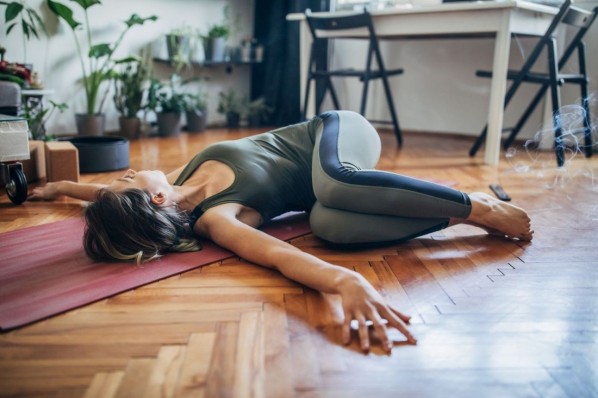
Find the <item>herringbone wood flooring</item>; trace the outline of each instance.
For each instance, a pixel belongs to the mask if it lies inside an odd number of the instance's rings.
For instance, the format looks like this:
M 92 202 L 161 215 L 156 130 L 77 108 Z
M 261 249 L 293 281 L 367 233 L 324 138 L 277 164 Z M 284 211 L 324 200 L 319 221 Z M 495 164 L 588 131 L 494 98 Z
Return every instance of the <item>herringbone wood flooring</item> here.
M 323 295 L 303 287 L 275 273 L 237 259 L 217 263 L 131 291 L 0 336 L 0 396 L 79 397 L 288 397 L 295 396 L 318 397 L 598 397 L 598 258 L 596 251 L 598 224 L 598 194 L 592 172 L 598 172 L 598 156 L 589 161 L 577 156 L 562 172 L 554 171 L 552 153 L 540 153 L 533 163 L 520 152 L 496 168 L 483 165 L 480 157 L 472 160 L 466 155 L 471 139 L 408 133 L 404 149 L 396 150 L 392 133 L 381 133 L 384 149 L 379 168 L 424 178 L 455 181 L 463 191 L 486 190 L 489 183 L 500 181 L 516 203 L 530 210 L 536 235 L 532 244 L 522 244 L 489 237 L 474 227 L 459 226 L 395 246 L 346 251 L 329 248 L 311 235 L 291 241 L 295 245 L 326 260 L 361 273 L 395 305 L 413 316 L 411 329 L 420 341 L 416 347 L 397 343 L 390 356 L 375 346 L 368 356 L 360 352 L 357 345 L 341 346 L 338 325 L 341 317 L 335 297 Z M 147 138 L 131 143 L 131 168 L 172 170 L 210 142 L 252 134 L 257 130 L 212 130 L 168 139 Z M 63 199 L 53 202 L 27 202 L 17 208 L 0 196 L 0 232 L 80 216 L 82 207 L 79 201 Z M 83 175 L 82 181 L 108 182 L 121 172 Z

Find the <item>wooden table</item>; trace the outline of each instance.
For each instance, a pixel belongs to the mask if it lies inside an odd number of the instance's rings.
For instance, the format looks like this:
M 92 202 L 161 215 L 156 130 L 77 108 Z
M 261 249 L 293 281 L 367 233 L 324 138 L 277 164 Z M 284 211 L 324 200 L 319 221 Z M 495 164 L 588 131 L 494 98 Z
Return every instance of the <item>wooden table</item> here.
M 540 36 L 544 33 L 558 9 L 553 7 L 517 0 L 504 1 L 462 2 L 397 8 L 375 11 L 371 11 L 376 31 L 380 39 L 391 39 L 395 40 L 419 38 L 494 37 L 495 41 L 488 121 L 488 130 L 485 149 L 485 163 L 496 166 L 499 161 L 501 135 L 503 120 L 503 106 L 507 84 L 506 78 L 510 43 L 512 34 Z M 300 30 L 301 88 L 305 86 L 307 72 L 310 46 L 312 39 L 303 13 L 295 13 L 287 15 L 288 21 L 302 21 Z M 336 32 L 337 35 L 357 37 L 365 33 L 357 30 Z M 309 98 L 308 116 L 314 114 L 314 98 Z M 331 13 L 321 12 L 314 15 L 326 15 Z

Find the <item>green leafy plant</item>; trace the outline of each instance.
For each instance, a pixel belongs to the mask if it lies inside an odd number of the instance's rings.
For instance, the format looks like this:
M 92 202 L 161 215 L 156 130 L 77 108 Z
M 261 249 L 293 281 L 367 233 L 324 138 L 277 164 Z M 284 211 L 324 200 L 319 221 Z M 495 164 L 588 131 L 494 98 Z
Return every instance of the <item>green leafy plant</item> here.
M 148 21 L 158 20 L 156 16 L 142 17 L 133 13 L 125 22 L 125 26 L 116 40 L 112 43 L 93 43 L 92 32 L 88 10 L 95 5 L 101 5 L 100 0 L 71 0 L 79 5 L 84 13 L 85 23 L 84 27 L 87 41 L 86 53 L 77 35 L 77 30 L 84 25 L 73 18 L 73 9 L 54 0 L 47 0 L 50 10 L 70 27 L 72 31 L 80 62 L 83 75 L 83 83 L 86 95 L 86 113 L 90 115 L 101 113 L 108 92 L 107 89 L 98 104 L 98 99 L 102 84 L 111 78 L 113 65 L 112 57 L 124 38 L 126 33 L 134 26 L 141 25 Z
M 65 111 L 69 107 L 64 103 L 60 103 L 50 100 L 50 105 L 43 108 L 43 109 L 36 105 L 30 105 L 27 101 L 23 101 L 23 117 L 27 119 L 30 132 L 30 138 L 37 140 L 43 140 L 45 141 L 54 139 L 53 137 L 46 135 L 45 124 L 56 110 L 57 110 L 61 113 Z
M 202 82 L 208 79 L 206 77 L 198 76 L 193 77 L 182 82 L 182 86 L 187 86 L 196 82 L 197 86 L 194 93 L 187 92 L 185 95 L 185 111 L 203 110 L 207 109 L 207 98 L 208 96 L 204 89 Z
M 230 30 L 228 26 L 223 24 L 218 24 L 220 25 L 213 25 L 209 28 L 207 33 L 205 37 L 209 39 L 218 38 L 222 37 L 223 38 L 227 39 L 228 38 L 230 34 Z
M 186 101 L 186 95 L 178 91 L 178 75 L 172 74 L 167 84 L 165 84 L 159 80 L 154 78 L 151 79 L 148 91 L 146 109 L 154 112 L 155 113 L 176 113 L 181 114 L 185 109 Z
M 17 26 L 21 27 L 24 55 L 24 59 L 27 59 L 26 53 L 27 47 L 26 43 L 33 37 L 39 39 L 39 32 L 43 32 L 47 36 L 48 34 L 44 22 L 36 10 L 26 5 L 24 0 L 18 1 L 0 1 L 0 5 L 5 5 L 5 17 L 6 35 L 9 35 Z
M 188 93 L 185 96 L 185 111 L 204 110 L 207 108 L 207 95 L 203 93 L 198 93 L 194 94 Z
M 227 39 L 231 36 L 234 25 L 231 20 L 230 13 L 230 9 L 228 5 L 223 9 L 223 22 L 216 24 L 210 25 L 207 32 L 204 36 L 205 39 L 209 39 L 222 38 Z M 238 19 L 234 22 L 238 25 Z
M 145 85 L 149 77 L 149 70 L 148 66 L 144 60 L 138 57 L 129 57 L 121 60 L 115 61 L 116 67 L 113 74 L 114 88 L 114 96 L 113 96 L 115 107 L 122 116 L 128 118 L 135 118 L 143 106 L 144 95 L 145 91 Z
M 222 114 L 241 114 L 245 111 L 247 102 L 246 98 L 241 96 L 235 91 L 232 89 L 227 90 L 219 92 L 219 101 L 217 111 Z
M 242 114 L 245 112 L 247 104 L 247 98 L 239 95 L 232 89 L 219 92 L 219 101 L 217 111 L 220 113 L 225 115 L 228 128 L 235 128 L 239 126 L 239 122 Z
M 272 113 L 273 109 L 268 105 L 263 97 L 261 97 L 249 102 L 246 109 L 247 115 L 250 118 L 254 118 L 260 121 Z

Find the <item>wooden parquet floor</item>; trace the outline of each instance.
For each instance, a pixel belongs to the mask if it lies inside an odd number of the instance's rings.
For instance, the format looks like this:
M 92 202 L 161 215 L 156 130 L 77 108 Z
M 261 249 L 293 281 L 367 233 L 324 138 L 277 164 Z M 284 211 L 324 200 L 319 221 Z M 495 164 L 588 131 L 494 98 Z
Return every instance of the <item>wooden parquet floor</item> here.
M 403 150 L 396 150 L 392 134 L 383 132 L 383 156 L 378 167 L 418 177 L 458 182 L 458 189 L 488 191 L 488 183 L 501 182 L 516 204 L 527 208 L 532 216 L 535 238 L 530 245 L 490 237 L 474 227 L 459 226 L 394 246 L 345 251 L 328 247 L 311 235 L 291 241 L 293 245 L 329 261 L 362 274 L 396 306 L 413 316 L 411 329 L 418 339 L 418 346 L 403 345 L 399 336 L 390 356 L 375 346 L 367 356 L 354 344 L 340 345 L 340 312 L 336 298 L 307 289 L 273 272 L 233 258 L 139 288 L 8 333 L 0 334 L 0 397 L 366 397 L 598 397 L 598 185 L 593 173 L 598 173 L 598 156 L 588 160 L 576 156 L 563 171 L 555 171 L 551 152 L 534 154 L 533 161 L 521 151 L 513 152 L 496 169 L 466 155 L 471 139 L 408 133 Z M 250 130 L 214 130 L 167 139 L 147 138 L 131 143 L 131 167 L 138 169 L 174 169 L 210 142 L 256 133 Z M 16 208 L 4 195 L 0 197 L 0 232 L 80 216 L 83 204 L 65 198 L 54 202 L 28 202 Z M 83 174 L 82 180 L 107 182 L 121 173 Z

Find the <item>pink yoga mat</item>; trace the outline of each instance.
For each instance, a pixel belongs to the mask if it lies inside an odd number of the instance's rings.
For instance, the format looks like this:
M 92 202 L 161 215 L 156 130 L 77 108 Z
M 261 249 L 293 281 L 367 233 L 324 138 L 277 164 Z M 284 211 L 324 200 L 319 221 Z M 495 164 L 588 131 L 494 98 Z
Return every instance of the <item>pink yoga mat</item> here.
M 155 281 L 234 256 L 232 253 L 208 241 L 202 241 L 201 252 L 181 253 L 170 253 L 161 258 L 139 266 L 129 263 L 95 263 L 85 255 L 82 242 L 84 224 L 80 218 L 62 221 L 0 234 L 0 330 L 4 331 L 31 323 Z M 262 228 L 266 232 L 282 240 L 292 239 L 310 232 L 306 214 L 287 214 Z

